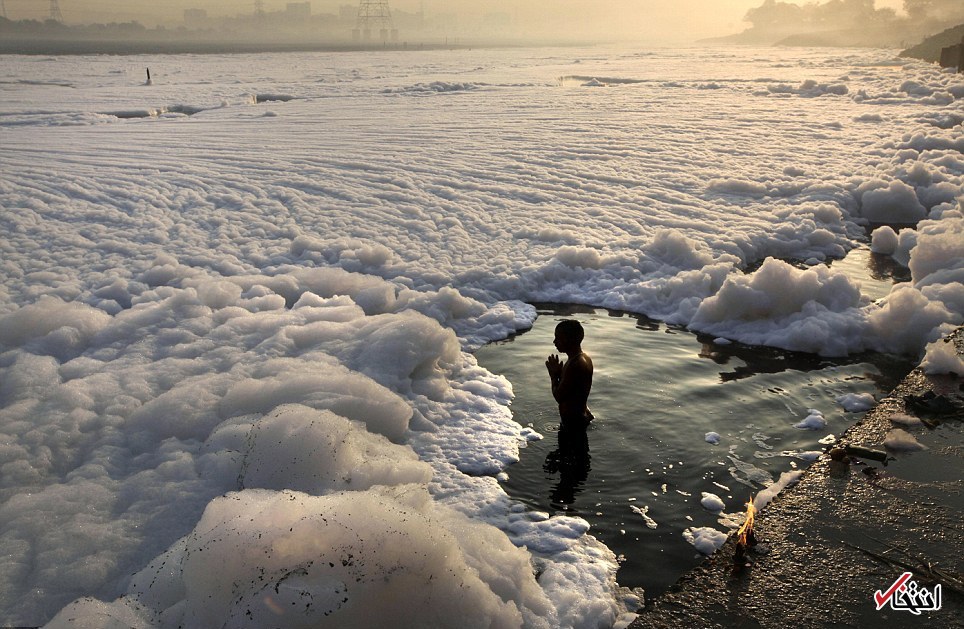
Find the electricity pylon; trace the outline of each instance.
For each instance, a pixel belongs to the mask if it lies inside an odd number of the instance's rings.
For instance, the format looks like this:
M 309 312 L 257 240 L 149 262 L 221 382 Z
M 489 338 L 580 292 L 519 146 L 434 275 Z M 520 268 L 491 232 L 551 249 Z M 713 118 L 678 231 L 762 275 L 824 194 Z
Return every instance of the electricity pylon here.
M 58 0 L 50 0 L 50 14 L 49 18 L 50 20 L 62 23 L 63 19 L 59 6 Z
M 393 41 L 397 40 L 398 32 L 394 26 L 387 0 L 360 0 L 356 28 L 353 32 L 355 38 L 362 34 L 366 40 L 370 39 L 372 31 L 377 28 L 382 41 L 387 41 L 390 33 Z

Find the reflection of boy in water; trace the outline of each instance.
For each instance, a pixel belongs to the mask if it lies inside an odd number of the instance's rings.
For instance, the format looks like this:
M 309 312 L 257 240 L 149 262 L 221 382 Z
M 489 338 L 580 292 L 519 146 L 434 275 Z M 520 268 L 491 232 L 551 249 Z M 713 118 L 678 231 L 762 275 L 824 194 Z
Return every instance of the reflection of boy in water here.
M 580 322 L 573 320 L 564 320 L 558 324 L 555 330 L 554 345 L 562 353 L 567 354 L 567 361 L 563 364 L 557 355 L 550 355 L 545 363 L 550 376 L 552 393 L 558 404 L 561 422 L 558 438 L 559 447 L 547 456 L 543 468 L 547 473 L 559 473 L 559 482 L 549 495 L 553 505 L 565 507 L 573 504 L 590 471 L 590 454 L 586 428 L 593 417 L 587 405 L 592 382 L 593 366 L 591 359 L 581 348 L 584 332 Z
M 557 355 L 550 355 L 545 364 L 550 376 L 552 393 L 559 406 L 562 429 L 585 428 L 593 418 L 587 404 L 592 383 L 593 365 L 591 358 L 580 348 L 584 335 L 584 330 L 577 320 L 564 320 L 555 327 L 554 346 L 561 352 L 567 355 L 567 361 L 563 364 Z

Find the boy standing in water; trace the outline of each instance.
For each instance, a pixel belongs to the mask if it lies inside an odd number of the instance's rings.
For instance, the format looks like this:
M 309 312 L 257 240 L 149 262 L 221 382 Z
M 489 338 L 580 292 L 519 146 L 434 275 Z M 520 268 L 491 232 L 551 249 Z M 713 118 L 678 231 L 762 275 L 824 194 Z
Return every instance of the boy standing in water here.
M 593 365 L 591 358 L 580 348 L 585 334 L 583 328 L 577 320 L 564 320 L 555 327 L 554 346 L 568 357 L 564 365 L 556 354 L 550 355 L 545 364 L 550 376 L 552 393 L 559 406 L 562 429 L 585 429 L 593 418 L 587 404 L 592 383 Z

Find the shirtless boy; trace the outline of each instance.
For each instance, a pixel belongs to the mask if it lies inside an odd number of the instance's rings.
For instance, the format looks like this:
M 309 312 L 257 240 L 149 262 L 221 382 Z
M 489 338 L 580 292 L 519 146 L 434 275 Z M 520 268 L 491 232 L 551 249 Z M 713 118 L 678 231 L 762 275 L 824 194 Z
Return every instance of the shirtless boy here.
M 577 320 L 564 320 L 555 327 L 554 345 L 559 352 L 566 354 L 567 359 L 564 364 L 557 355 L 550 355 L 545 363 L 550 376 L 552 393 L 559 406 L 562 428 L 585 428 L 593 418 L 587 404 L 592 383 L 593 363 L 589 355 L 582 351 L 581 346 L 584 336 L 584 330 Z

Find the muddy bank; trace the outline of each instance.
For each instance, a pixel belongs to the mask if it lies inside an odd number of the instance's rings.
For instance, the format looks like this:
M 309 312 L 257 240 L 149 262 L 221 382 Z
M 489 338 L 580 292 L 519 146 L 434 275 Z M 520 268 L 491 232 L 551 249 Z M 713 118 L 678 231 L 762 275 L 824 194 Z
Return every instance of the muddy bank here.
M 839 438 L 838 445 L 859 445 L 883 451 L 886 435 L 895 428 L 905 429 L 927 448 L 919 451 L 890 451 L 886 464 L 869 458 L 851 458 L 849 463 L 834 462 L 826 453 L 809 468 L 798 484 L 777 498 L 756 518 L 756 533 L 761 543 L 749 556 L 751 566 L 734 571 L 735 537 L 702 564 L 679 580 L 666 594 L 650 602 L 631 627 L 815 627 L 832 626 L 871 627 L 883 622 L 888 626 L 964 626 L 964 498 L 961 486 L 964 458 L 961 404 L 964 400 L 963 380 L 950 376 L 928 376 L 914 369 L 888 397 Z M 885 592 L 906 571 L 919 586 L 931 590 L 941 584 L 941 609 L 916 614 L 886 606 L 878 612 L 874 592 Z M 896 425 L 891 419 L 896 413 L 922 419 L 918 426 Z M 952 334 L 959 353 L 964 353 L 964 328 Z M 930 397 L 940 395 L 950 406 Z M 916 404 L 914 396 L 925 396 Z

